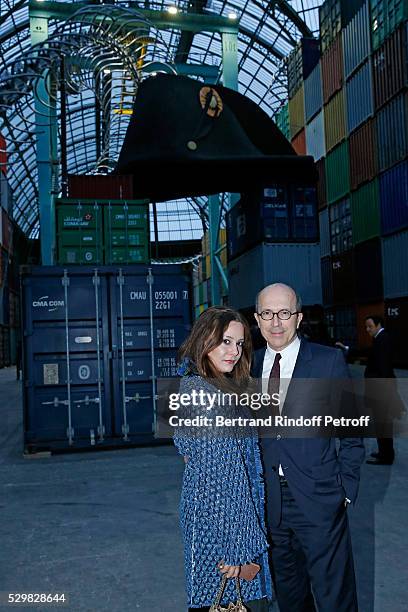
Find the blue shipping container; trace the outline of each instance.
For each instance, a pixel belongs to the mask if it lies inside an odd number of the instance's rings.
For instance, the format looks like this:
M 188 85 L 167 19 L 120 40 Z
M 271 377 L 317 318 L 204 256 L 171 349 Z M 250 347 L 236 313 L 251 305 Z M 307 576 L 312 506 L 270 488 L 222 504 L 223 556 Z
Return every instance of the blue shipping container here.
M 381 231 L 382 235 L 390 234 L 405 229 L 408 225 L 408 162 L 404 161 L 396 166 L 380 175 L 380 201 L 381 223 Z
M 229 287 L 229 302 L 235 308 L 246 308 L 254 306 L 256 294 L 266 285 L 276 282 L 282 282 L 296 287 L 305 305 L 322 304 L 322 293 L 320 267 L 320 244 L 295 244 L 261 244 L 228 264 Z
M 326 257 L 321 259 L 321 268 L 322 290 L 322 301 L 323 305 L 328 306 L 333 305 L 333 289 L 332 266 L 331 257 Z
M 406 93 L 395 98 L 380 111 L 378 113 L 376 117 L 376 123 L 377 141 L 379 165 L 380 170 L 385 170 L 407 157 L 408 153 L 408 97 Z
M 323 110 L 312 119 L 312 120 L 306 127 L 306 146 L 307 154 L 313 156 L 315 161 L 317 161 L 326 155 L 325 131 L 324 116 Z
M 305 114 L 306 122 L 307 122 L 322 109 L 323 103 L 322 81 L 321 70 L 321 63 L 319 62 L 304 82 L 304 92 Z
M 319 219 L 320 241 L 320 249 L 321 257 L 328 257 L 331 253 L 330 233 L 329 218 L 329 212 L 327 208 L 319 213 Z
M 366 120 L 372 115 L 374 106 L 373 101 L 372 75 L 371 68 L 371 62 L 367 61 L 350 80 L 346 85 L 347 117 L 348 132 L 350 133 Z
M 189 280 L 180 265 L 154 266 L 141 266 L 125 266 L 122 270 L 113 267 L 89 268 L 32 268 L 23 275 L 24 363 L 25 447 L 30 451 L 42 448 L 67 448 L 126 444 L 130 442 L 152 441 L 156 424 L 156 399 L 155 386 L 157 379 L 176 376 L 177 350 L 189 331 L 191 318 Z
M 345 77 L 348 78 L 353 71 L 368 57 L 371 51 L 370 21 L 369 4 L 367 0 L 342 33 L 343 39 L 343 53 Z
M 382 259 L 384 286 L 384 299 L 408 296 L 408 267 L 406 264 L 406 260 L 408 252 L 408 231 L 405 231 L 386 237 L 382 239 Z

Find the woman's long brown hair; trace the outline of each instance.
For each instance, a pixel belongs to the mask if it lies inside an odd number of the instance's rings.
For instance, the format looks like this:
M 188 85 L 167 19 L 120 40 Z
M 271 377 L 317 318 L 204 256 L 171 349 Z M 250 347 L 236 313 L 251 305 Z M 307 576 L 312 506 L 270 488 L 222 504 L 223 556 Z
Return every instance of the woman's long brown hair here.
M 195 322 L 190 334 L 180 347 L 179 354 L 179 360 L 186 358 L 191 359 L 197 368 L 198 374 L 204 378 L 212 380 L 224 386 L 227 380 L 240 386 L 248 383 L 250 375 L 250 368 L 252 352 L 252 341 L 249 326 L 246 320 L 239 312 L 227 307 L 213 306 L 204 311 Z M 230 374 L 226 377 L 213 366 L 208 354 L 222 343 L 224 334 L 229 325 L 233 321 L 241 323 L 244 329 L 244 342 L 241 357 Z

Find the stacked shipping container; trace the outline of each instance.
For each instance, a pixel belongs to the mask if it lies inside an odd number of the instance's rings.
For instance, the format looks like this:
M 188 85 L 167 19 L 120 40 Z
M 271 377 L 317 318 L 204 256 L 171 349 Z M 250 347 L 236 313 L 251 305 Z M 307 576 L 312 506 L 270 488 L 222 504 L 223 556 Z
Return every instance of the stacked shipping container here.
M 408 205 L 408 3 L 397 0 L 369 0 L 353 3 L 340 0 L 327 0 L 320 9 L 321 59 L 303 84 L 305 116 L 306 152 L 314 156 L 319 169 L 318 199 L 320 215 L 321 259 L 324 304 L 327 310 L 327 322 L 334 338 L 343 339 L 343 331 L 347 329 L 347 339 L 357 341 L 362 346 L 367 344 L 364 328 L 364 313 L 385 314 L 389 325 L 395 330 L 401 325 L 408 302 L 408 280 L 401 259 L 407 251 Z M 400 345 L 398 352 L 398 362 L 408 364 L 407 358 Z M 358 327 L 354 340 L 350 331 L 352 324 Z
M 197 265 L 193 269 L 194 314 L 196 318 L 211 305 L 211 279 L 212 273 L 211 269 L 210 246 L 210 236 L 208 230 L 203 236 L 201 242 L 201 248 L 202 256 Z M 226 233 L 226 229 L 221 228 L 219 232 L 219 237 L 218 241 L 220 250 L 219 255 L 222 267 L 227 275 L 227 256 Z M 220 292 L 222 298 L 226 297 L 227 293 L 224 283 L 220 282 Z

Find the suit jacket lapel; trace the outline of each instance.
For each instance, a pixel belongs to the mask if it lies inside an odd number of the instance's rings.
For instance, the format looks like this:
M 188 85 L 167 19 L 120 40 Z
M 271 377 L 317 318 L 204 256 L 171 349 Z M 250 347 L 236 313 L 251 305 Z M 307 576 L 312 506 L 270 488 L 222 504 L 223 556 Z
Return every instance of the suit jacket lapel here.
M 301 395 L 302 391 L 302 385 L 296 382 L 296 379 L 306 379 L 311 377 L 312 363 L 312 352 L 309 343 L 302 338 L 295 366 L 282 409 L 282 414 L 287 414 L 290 409 L 291 404 L 294 402 L 297 396 Z

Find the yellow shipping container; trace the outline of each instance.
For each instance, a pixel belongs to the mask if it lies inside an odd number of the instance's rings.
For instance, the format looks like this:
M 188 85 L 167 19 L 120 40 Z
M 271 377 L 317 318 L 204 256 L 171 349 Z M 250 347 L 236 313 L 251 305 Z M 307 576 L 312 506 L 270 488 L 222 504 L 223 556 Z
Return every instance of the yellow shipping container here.
M 289 109 L 289 119 L 290 133 L 291 139 L 299 133 L 305 125 L 304 97 L 304 85 L 302 84 L 301 88 L 297 91 L 293 98 L 289 101 L 288 105 Z
M 327 152 L 332 149 L 346 137 L 346 124 L 345 99 L 344 88 L 337 94 L 336 94 L 324 108 L 325 137 L 326 149 Z
M 211 260 L 210 255 L 207 255 L 205 258 L 205 277 L 206 279 L 210 278 L 211 274 Z

